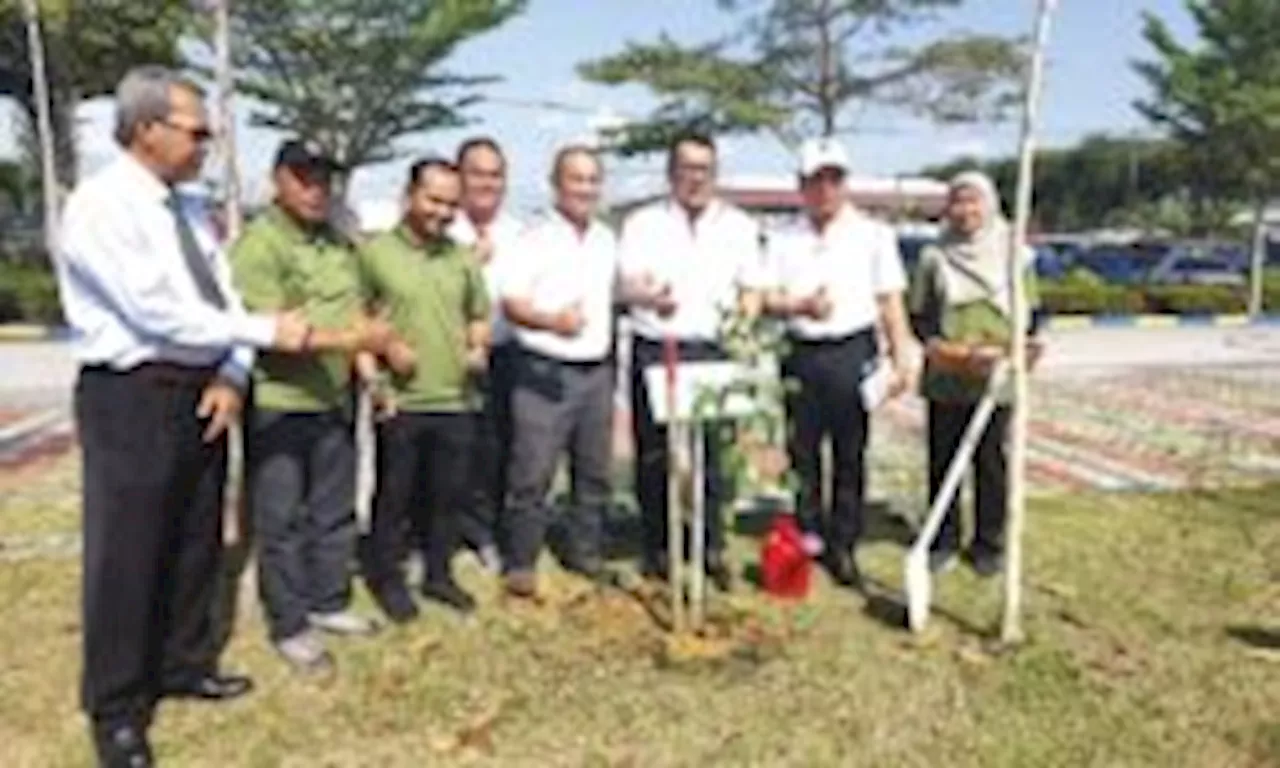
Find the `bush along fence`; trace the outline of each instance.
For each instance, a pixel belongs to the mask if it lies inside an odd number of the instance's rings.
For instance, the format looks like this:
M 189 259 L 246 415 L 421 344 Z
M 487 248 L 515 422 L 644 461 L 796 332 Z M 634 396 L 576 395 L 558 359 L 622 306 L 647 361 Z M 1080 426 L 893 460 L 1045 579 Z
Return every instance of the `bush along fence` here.
M 1062 280 L 1041 280 L 1040 290 L 1044 311 L 1053 327 L 1118 324 L 1155 326 L 1185 324 L 1242 324 L 1249 293 L 1247 286 L 1205 285 L 1116 285 L 1103 282 L 1091 276 L 1072 275 Z M 63 320 L 55 279 L 48 267 L 41 264 L 0 261 L 0 324 L 24 326 L 21 330 L 0 331 L 0 337 L 58 336 Z M 1272 269 L 1265 276 L 1263 292 L 1264 321 L 1280 323 L 1280 270 Z

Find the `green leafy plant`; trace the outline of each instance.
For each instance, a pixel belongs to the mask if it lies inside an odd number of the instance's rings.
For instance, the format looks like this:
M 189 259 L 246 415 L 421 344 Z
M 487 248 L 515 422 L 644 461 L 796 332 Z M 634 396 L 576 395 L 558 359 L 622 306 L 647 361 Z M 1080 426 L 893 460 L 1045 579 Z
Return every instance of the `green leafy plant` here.
M 796 385 L 780 376 L 779 363 L 786 352 L 786 341 L 779 323 L 769 318 L 745 315 L 735 307 L 721 310 L 719 339 L 730 361 L 739 365 L 742 373 L 723 388 L 701 388 L 694 397 L 694 418 L 715 422 L 721 465 L 738 497 L 791 496 L 797 488 L 797 479 L 786 463 L 785 445 L 787 433 L 785 398 Z M 748 414 L 740 416 L 732 415 L 731 402 L 742 398 L 752 403 Z

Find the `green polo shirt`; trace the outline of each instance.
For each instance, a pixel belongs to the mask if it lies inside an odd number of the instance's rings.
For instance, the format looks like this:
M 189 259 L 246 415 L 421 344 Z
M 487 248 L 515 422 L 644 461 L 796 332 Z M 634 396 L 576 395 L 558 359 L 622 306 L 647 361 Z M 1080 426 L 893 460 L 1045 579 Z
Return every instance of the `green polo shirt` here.
M 468 249 L 447 238 L 421 245 L 404 223 L 375 239 L 361 250 L 363 272 L 373 303 L 386 311 L 391 325 L 414 351 L 418 362 L 415 373 L 410 377 L 392 376 L 398 409 L 411 412 L 455 412 L 477 410 L 481 404 L 479 393 L 466 367 L 466 331 L 469 324 L 489 319 L 490 301 L 481 271 Z
M 230 252 L 234 281 L 248 312 L 300 310 L 316 329 L 337 330 L 350 328 L 364 306 L 364 291 L 355 246 L 328 226 L 306 229 L 274 204 L 247 227 Z M 253 376 L 255 405 L 264 409 L 297 412 L 318 412 L 342 406 L 349 390 L 351 363 L 347 353 L 333 352 L 309 355 L 294 355 L 262 351 Z
M 937 269 L 941 256 L 930 246 L 922 254 L 909 297 L 909 310 L 912 315 L 924 318 L 925 336 L 966 344 L 1006 346 L 1012 337 L 1012 322 L 991 300 L 981 299 L 957 305 L 947 305 Z M 921 381 L 921 393 L 925 398 L 942 402 L 975 402 L 981 399 L 986 387 L 986 380 L 935 369 L 927 361 Z M 1024 283 L 1029 311 L 1039 308 L 1040 302 L 1037 279 L 1033 268 L 1028 267 L 1024 273 Z M 1012 399 L 1011 384 L 1007 384 L 997 395 L 997 403 L 1006 404 Z

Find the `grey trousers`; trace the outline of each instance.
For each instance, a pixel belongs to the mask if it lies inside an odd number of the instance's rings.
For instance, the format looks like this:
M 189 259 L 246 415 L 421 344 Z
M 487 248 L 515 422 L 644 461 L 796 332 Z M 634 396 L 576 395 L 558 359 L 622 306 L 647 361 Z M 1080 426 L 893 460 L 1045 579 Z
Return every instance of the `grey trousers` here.
M 512 403 L 514 441 L 508 478 L 507 534 L 504 568 L 509 572 L 529 572 L 535 567 L 550 521 L 547 499 L 562 452 L 569 450 L 572 510 L 567 521 L 573 557 L 582 565 L 600 561 L 604 514 L 611 495 L 611 462 L 614 367 L 611 361 L 568 363 L 526 352 L 520 354 Z
M 249 416 L 245 445 L 250 511 L 254 519 L 258 541 L 258 583 L 271 638 L 275 642 L 292 636 L 308 627 L 308 614 L 341 611 L 348 606 L 351 595 L 351 566 L 356 544 L 355 489 L 355 454 L 352 422 L 348 412 L 292 413 L 255 409 Z

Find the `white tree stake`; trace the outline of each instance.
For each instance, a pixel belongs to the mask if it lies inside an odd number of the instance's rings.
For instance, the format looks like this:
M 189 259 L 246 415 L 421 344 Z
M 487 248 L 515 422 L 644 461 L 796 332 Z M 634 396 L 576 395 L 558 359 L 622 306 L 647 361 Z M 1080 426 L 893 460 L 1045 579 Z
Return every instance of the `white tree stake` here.
M 231 54 L 230 27 L 230 0 L 215 0 L 215 53 L 216 83 L 219 126 L 218 131 L 220 156 L 223 164 L 225 203 L 225 231 L 227 243 L 233 242 L 238 236 L 242 226 L 241 195 L 236 143 L 234 111 L 234 84 Z
M 1029 411 L 1026 342 L 1028 323 L 1024 275 L 1026 264 L 1023 257 L 1032 199 L 1035 136 L 1042 88 L 1045 53 L 1052 16 L 1058 0 L 1040 0 L 1039 4 L 1029 78 L 1026 90 L 1021 131 L 1015 219 L 1009 251 L 1009 268 L 1013 292 L 1012 311 L 1013 319 L 1012 368 L 1014 387 L 1012 443 L 1009 462 L 1006 537 L 1005 589 L 1001 639 L 1008 644 L 1020 642 L 1024 636 L 1021 621 L 1022 591 L 1022 544 L 1025 516 L 1025 481 L 1027 430 Z
M 58 228 L 59 198 L 55 164 L 54 143 L 49 98 L 49 90 L 39 12 L 36 0 L 24 0 L 23 9 L 26 22 L 34 101 L 36 106 L 38 139 L 40 147 L 44 217 L 44 235 L 47 254 L 50 259 L 54 258 Z

